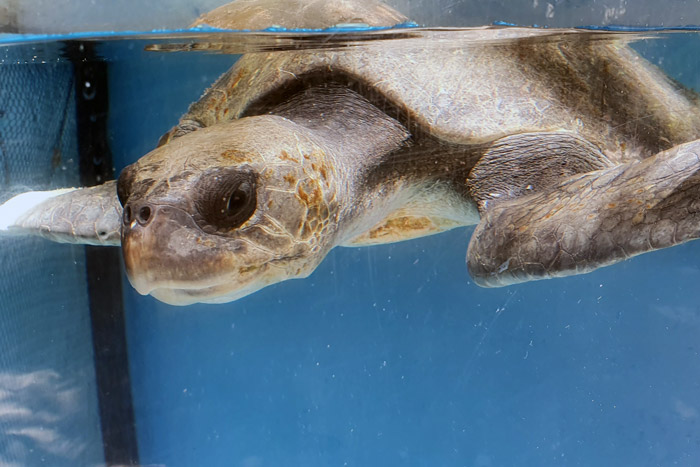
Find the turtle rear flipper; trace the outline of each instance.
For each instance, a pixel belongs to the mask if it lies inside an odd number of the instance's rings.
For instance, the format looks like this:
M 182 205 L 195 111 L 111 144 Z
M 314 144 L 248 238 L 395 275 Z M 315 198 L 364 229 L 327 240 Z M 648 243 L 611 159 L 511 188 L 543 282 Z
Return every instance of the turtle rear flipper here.
M 37 235 L 58 242 L 111 246 L 120 246 L 122 210 L 116 191 L 116 181 L 110 181 L 95 187 L 77 189 L 73 188 L 42 192 L 28 192 L 16 196 L 0 206 L 0 234 L 11 235 Z
M 476 283 L 483 286 L 502 286 L 520 282 L 588 272 L 648 251 L 667 247 L 700 237 L 700 139 L 673 148 L 649 158 L 570 177 L 553 187 L 534 194 L 492 203 L 481 212 L 481 220 L 474 232 L 468 251 L 468 268 Z

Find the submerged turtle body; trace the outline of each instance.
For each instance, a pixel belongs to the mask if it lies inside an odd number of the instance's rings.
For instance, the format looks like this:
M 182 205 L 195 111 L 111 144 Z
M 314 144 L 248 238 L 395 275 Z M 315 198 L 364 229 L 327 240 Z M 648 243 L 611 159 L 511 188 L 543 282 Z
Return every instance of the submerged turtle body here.
M 477 284 L 490 286 L 584 272 L 643 252 L 697 238 L 700 233 L 698 169 L 700 114 L 694 95 L 678 87 L 623 43 L 615 40 L 589 41 L 584 34 L 508 29 L 476 29 L 460 46 L 437 46 L 419 34 L 400 40 L 369 42 L 353 48 L 246 54 L 220 78 L 161 141 L 159 147 L 123 171 L 118 182 L 118 204 L 112 184 L 60 195 L 15 218 L 12 229 L 38 230 L 59 240 L 113 244 L 118 231 L 129 278 L 136 289 L 172 304 L 231 301 L 277 281 L 309 275 L 332 247 L 392 242 L 434 233 L 463 225 L 478 224 L 469 246 L 468 266 Z M 366 4 L 352 1 L 341 3 L 347 12 L 329 14 L 313 1 L 304 13 L 329 25 L 351 20 L 375 25 L 394 24 L 401 14 L 373 2 L 371 20 L 362 16 Z M 241 28 L 215 11 L 200 21 Z M 258 2 L 270 23 L 281 23 L 285 15 Z M 233 3 L 225 9 L 253 8 L 257 2 Z

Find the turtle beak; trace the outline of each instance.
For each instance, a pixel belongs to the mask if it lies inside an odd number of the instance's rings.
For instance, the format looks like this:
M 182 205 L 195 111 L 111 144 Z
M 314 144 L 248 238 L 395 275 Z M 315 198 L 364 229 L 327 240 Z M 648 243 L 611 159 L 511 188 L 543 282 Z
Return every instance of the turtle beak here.
M 132 285 L 140 294 L 147 295 L 157 289 L 169 288 L 192 289 L 211 287 L 215 281 L 211 272 L 217 270 L 216 262 L 220 261 L 215 253 L 217 245 L 206 245 L 214 242 L 202 238 L 202 233 L 193 220 L 190 214 L 179 208 L 169 205 L 161 205 L 144 202 L 140 203 L 128 203 L 123 207 L 122 248 L 127 275 Z
M 131 285 L 142 295 L 150 295 L 159 300 L 172 305 L 187 305 L 198 302 L 211 303 L 222 303 L 237 299 L 279 280 L 268 271 L 268 265 L 258 260 L 253 262 L 256 266 L 241 263 L 250 258 L 250 247 L 245 242 L 217 235 L 208 234 L 201 230 L 187 210 L 170 204 L 136 201 L 130 201 L 124 205 L 122 224 L 122 249 L 126 272 Z

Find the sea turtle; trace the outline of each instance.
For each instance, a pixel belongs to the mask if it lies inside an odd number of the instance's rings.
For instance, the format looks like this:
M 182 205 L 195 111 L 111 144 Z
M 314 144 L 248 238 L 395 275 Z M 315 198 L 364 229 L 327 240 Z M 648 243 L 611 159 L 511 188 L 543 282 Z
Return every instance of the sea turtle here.
M 159 147 L 123 170 L 117 182 L 60 193 L 28 193 L 7 203 L 0 212 L 5 230 L 36 233 L 60 241 L 114 245 L 121 244 L 128 277 L 137 290 L 171 304 L 231 301 L 275 282 L 309 275 L 333 247 L 395 242 L 477 223 L 468 248 L 468 268 L 477 285 L 490 286 L 581 273 L 645 252 L 697 238 L 700 232 L 700 141 L 700 112 L 695 95 L 674 83 L 618 39 L 587 40 L 585 34 L 501 28 L 485 28 L 461 32 L 471 39 L 458 45 L 432 42 L 418 31 L 405 40 L 380 40 L 345 48 L 247 53 L 203 95 L 161 140 Z M 297 1 L 315 27 L 348 21 L 387 26 L 405 20 L 400 14 L 381 4 L 346 0 L 329 14 L 321 2 Z M 262 0 L 236 2 L 213 12 L 200 21 L 240 29 L 238 8 L 261 12 L 265 22 L 284 25 L 285 14 Z M 31 198 L 48 199 L 10 216 L 13 207 Z

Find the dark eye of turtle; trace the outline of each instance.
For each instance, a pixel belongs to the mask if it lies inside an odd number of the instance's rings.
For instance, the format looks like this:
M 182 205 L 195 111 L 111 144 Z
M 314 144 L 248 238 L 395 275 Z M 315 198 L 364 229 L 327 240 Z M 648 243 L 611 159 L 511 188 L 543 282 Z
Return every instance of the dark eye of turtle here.
M 229 169 L 225 170 L 218 170 L 203 176 L 196 186 L 196 207 L 201 219 L 196 219 L 204 231 L 229 231 L 242 225 L 252 216 L 256 208 L 256 179 L 254 174 L 250 172 L 244 172 L 237 169 Z

